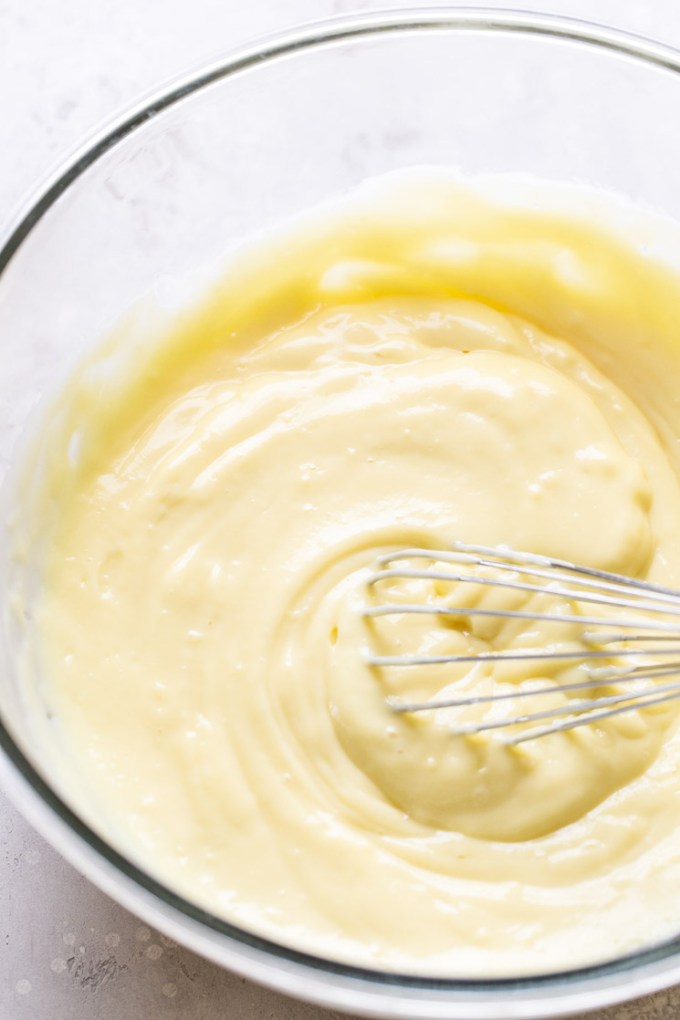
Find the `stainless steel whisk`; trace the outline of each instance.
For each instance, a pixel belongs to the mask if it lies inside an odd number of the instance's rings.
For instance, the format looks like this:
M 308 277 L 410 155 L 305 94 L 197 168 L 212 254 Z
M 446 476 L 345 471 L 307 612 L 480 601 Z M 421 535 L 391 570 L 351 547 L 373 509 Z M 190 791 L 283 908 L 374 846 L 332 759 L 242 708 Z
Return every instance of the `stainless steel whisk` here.
M 511 731 L 503 734 L 505 743 L 515 744 L 546 735 L 580 727 L 637 709 L 658 706 L 680 698 L 680 591 L 613 573 L 502 546 L 492 547 L 457 543 L 448 551 L 412 547 L 382 556 L 367 581 L 373 602 L 362 610 L 366 619 L 406 614 L 420 614 L 450 619 L 480 617 L 582 625 L 580 637 L 584 647 L 577 649 L 496 649 L 449 655 L 405 654 L 387 655 L 366 651 L 366 662 L 373 667 L 445 666 L 453 664 L 562 662 L 583 667 L 585 679 L 506 693 L 453 696 L 421 701 L 387 698 L 389 706 L 398 714 L 496 704 L 500 702 L 599 689 L 606 686 L 677 677 L 673 682 L 578 700 L 539 711 L 528 711 L 502 719 L 495 718 L 469 722 L 452 722 L 449 727 L 454 734 L 469 735 L 492 730 Z M 546 595 L 575 603 L 607 607 L 607 614 L 558 613 L 479 606 L 448 606 L 442 600 L 422 602 L 379 602 L 379 582 L 422 580 L 462 585 L 480 585 L 495 589 Z M 423 566 L 403 565 L 414 560 L 426 562 Z M 521 725 L 525 728 L 512 735 L 512 729 Z M 491 570 L 492 574 L 479 573 L 479 568 Z

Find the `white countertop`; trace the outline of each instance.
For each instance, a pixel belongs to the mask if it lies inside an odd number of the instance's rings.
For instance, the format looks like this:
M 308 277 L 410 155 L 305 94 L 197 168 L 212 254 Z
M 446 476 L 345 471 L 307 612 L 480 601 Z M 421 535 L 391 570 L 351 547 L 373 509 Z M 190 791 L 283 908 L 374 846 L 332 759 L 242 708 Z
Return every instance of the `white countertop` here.
M 407 5 L 353 0 L 123 0 L 0 0 L 0 219 L 4 220 L 24 192 L 101 124 L 151 87 L 256 35 L 329 15 Z M 94 888 L 44 843 L 0 793 L 0 1019 L 5 1020 L 219 1020 L 329 1020 L 337 1014 L 282 998 L 217 968 L 156 933 Z M 680 46 L 680 5 L 677 0 L 520 0 L 517 6 L 588 18 L 649 35 Z M 592 1015 L 598 1020 L 676 1020 L 680 1015 L 680 988 L 625 1006 Z M 486 7 L 505 5 L 486 0 Z

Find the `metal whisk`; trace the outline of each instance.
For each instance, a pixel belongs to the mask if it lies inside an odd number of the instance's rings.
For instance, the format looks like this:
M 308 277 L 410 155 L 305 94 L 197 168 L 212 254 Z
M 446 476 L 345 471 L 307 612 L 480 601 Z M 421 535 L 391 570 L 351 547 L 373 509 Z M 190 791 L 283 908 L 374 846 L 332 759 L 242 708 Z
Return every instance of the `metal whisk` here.
M 491 706 L 549 695 L 566 695 L 566 703 L 536 711 L 521 711 L 506 718 L 483 718 L 472 722 L 452 720 L 449 729 L 464 736 L 499 729 L 506 743 L 517 744 L 530 739 L 591 724 L 618 715 L 680 699 L 680 591 L 621 575 L 504 547 L 490 547 L 458 543 L 446 551 L 418 548 L 405 549 L 382 556 L 368 579 L 369 601 L 362 613 L 368 619 L 422 615 L 464 632 L 479 618 L 524 621 L 528 624 L 577 625 L 579 641 L 568 640 L 543 648 L 496 647 L 459 654 L 433 655 L 407 652 L 389 655 L 367 650 L 366 662 L 374 668 L 444 667 L 454 665 L 504 664 L 576 667 L 577 679 L 502 693 L 461 693 L 419 701 L 390 696 L 387 702 L 396 713 L 415 713 L 443 709 L 468 709 L 474 706 Z M 411 583 L 420 581 L 432 582 L 460 594 L 460 586 L 481 586 L 495 598 L 504 593 L 560 600 L 560 613 L 531 608 L 509 609 L 479 605 L 449 605 L 435 593 L 422 602 L 380 600 L 383 592 L 402 582 Z M 659 679 L 677 677 L 674 682 L 656 684 Z M 604 688 L 615 686 L 615 693 L 602 693 Z

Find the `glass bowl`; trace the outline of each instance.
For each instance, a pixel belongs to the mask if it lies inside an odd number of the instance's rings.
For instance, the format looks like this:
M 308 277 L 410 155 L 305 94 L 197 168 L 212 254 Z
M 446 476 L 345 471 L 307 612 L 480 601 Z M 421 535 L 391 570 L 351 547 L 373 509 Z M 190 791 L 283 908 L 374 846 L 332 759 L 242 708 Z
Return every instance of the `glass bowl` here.
M 200 267 L 218 263 L 237 240 L 350 188 L 369 176 L 416 163 L 454 165 L 467 173 L 513 171 L 582 182 L 623 193 L 637 203 L 680 219 L 680 130 L 680 53 L 655 43 L 581 22 L 518 12 L 443 8 L 378 14 L 332 21 L 266 40 L 167 87 L 99 135 L 32 196 L 2 239 L 0 250 L 0 463 L 7 493 L 29 418 L 45 393 L 137 301 L 159 284 L 179 288 Z M 174 894 L 101 839 L 59 791 L 30 723 L 31 706 L 22 692 L 10 634 L 4 629 L 0 686 L 0 772 L 7 790 L 27 817 L 64 856 L 115 899 L 186 946 L 256 981 L 320 1004 L 369 1016 L 480 1020 L 561 1016 L 632 998 L 680 980 L 680 939 L 599 966 L 523 979 L 449 980 L 385 973 L 340 964 L 274 944 L 216 918 Z M 12 615 L 4 594 L 3 621 Z

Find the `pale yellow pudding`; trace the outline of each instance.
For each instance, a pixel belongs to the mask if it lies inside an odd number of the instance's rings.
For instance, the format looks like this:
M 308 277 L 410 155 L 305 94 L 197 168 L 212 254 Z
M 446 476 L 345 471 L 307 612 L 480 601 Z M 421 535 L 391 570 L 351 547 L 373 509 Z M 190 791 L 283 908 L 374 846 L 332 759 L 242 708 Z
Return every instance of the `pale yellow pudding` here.
M 680 738 L 674 706 L 638 712 L 508 748 L 493 733 L 474 738 L 452 735 L 445 714 L 394 715 L 387 695 L 433 697 L 453 679 L 433 669 L 392 672 L 368 667 L 361 653 L 370 637 L 388 647 L 452 648 L 462 641 L 498 642 L 498 634 L 393 618 L 367 636 L 365 576 L 379 553 L 415 544 L 442 549 L 457 541 L 506 544 L 680 586 L 680 268 L 680 230 L 597 193 L 509 179 L 464 182 L 443 171 L 417 170 L 384 179 L 253 244 L 236 259 L 212 293 L 109 377 L 105 359 L 125 342 L 125 330 L 76 374 L 59 400 L 43 452 L 42 528 L 49 540 L 35 612 L 56 755 L 78 763 L 78 807 L 107 837 L 169 886 L 232 922 L 322 956 L 410 972 L 462 976 L 521 973 L 593 963 L 680 930 Z M 465 690 L 556 679 L 542 670 L 494 672 L 453 678 Z M 551 640 L 549 625 L 533 634 L 534 646 Z

